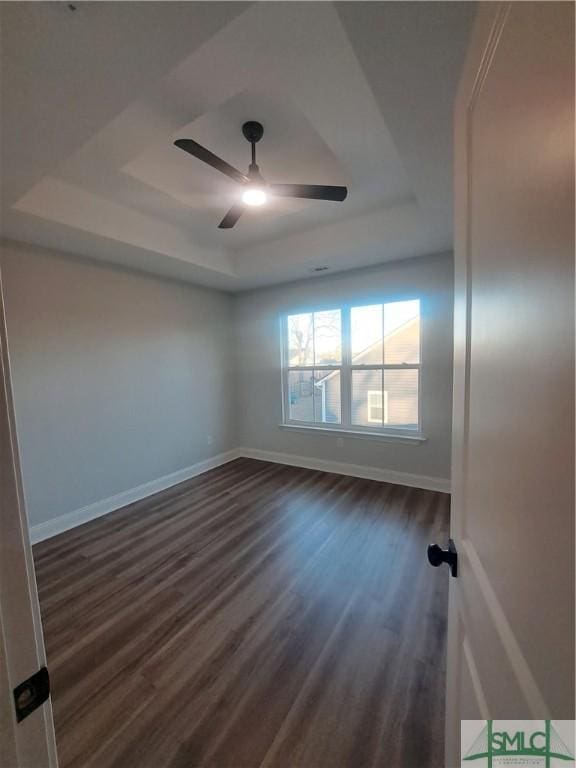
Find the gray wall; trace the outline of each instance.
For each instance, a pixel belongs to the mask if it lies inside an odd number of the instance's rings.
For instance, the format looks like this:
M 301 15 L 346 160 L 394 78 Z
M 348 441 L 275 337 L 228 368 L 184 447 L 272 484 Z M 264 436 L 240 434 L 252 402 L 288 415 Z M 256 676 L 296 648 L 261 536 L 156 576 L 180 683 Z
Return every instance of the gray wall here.
M 452 260 L 449 254 L 392 263 L 375 268 L 231 296 L 214 291 L 163 280 L 21 244 L 6 243 L 0 251 L 17 422 L 28 516 L 33 526 L 153 480 L 238 446 L 363 465 L 440 478 L 449 478 L 450 450 L 452 343 Z M 281 405 L 279 314 L 286 312 L 331 306 L 340 301 L 404 298 L 422 298 L 422 420 L 427 442 L 417 446 L 344 437 L 344 447 L 337 447 L 335 436 L 288 432 L 279 428 Z
M 452 378 L 452 333 L 453 263 L 451 254 L 440 255 L 391 263 L 372 269 L 313 279 L 304 282 L 244 293 L 236 297 L 236 345 L 239 407 L 238 442 L 245 447 L 368 466 L 444 479 L 450 476 Z M 345 436 L 342 448 L 337 446 L 335 436 L 296 432 L 278 428 L 282 418 L 279 319 L 281 313 L 331 308 L 340 301 L 367 300 L 381 301 L 421 297 L 422 345 L 421 379 L 422 397 L 422 430 L 428 439 L 420 445 L 381 442 Z
M 135 274 L 109 266 L 75 259 L 30 246 L 8 243 L 0 249 L 17 424 L 29 520 L 34 525 L 176 471 L 234 447 L 234 376 L 230 333 L 232 325 L 232 298 L 225 294 Z

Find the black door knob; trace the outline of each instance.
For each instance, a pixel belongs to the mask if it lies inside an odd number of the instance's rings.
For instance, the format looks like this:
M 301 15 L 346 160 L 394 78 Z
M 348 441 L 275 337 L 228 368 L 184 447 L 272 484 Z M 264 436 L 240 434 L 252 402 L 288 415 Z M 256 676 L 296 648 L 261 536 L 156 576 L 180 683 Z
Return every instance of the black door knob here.
M 457 552 L 453 540 L 450 539 L 448 549 L 444 550 L 437 544 L 429 544 L 427 550 L 428 561 L 432 566 L 437 567 L 444 563 L 448 564 L 450 568 L 452 577 L 457 577 Z

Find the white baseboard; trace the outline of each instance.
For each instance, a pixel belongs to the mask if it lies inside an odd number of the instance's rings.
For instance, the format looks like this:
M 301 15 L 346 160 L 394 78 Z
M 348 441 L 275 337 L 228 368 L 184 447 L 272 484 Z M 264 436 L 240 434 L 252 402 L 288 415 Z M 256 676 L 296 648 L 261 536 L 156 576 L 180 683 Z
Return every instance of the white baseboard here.
M 241 455 L 238 449 L 234 449 L 162 477 L 64 514 L 40 524 L 30 527 L 30 541 L 34 544 L 57 535 L 96 518 L 103 516 L 131 503 L 138 501 L 236 459 Z
M 424 476 L 378 468 L 318 459 L 290 454 L 240 447 L 215 456 L 191 466 L 64 514 L 40 524 L 31 526 L 30 531 L 31 542 L 34 544 L 57 535 L 89 521 L 108 514 L 129 504 L 140 500 L 241 457 L 250 458 L 316 470 L 448 493 L 450 492 L 450 483 L 448 479 Z
M 449 479 L 425 476 L 379 468 L 312 458 L 303 456 L 241 447 L 237 450 L 240 456 L 310 469 L 391 483 L 441 492 L 450 493 L 450 483 Z

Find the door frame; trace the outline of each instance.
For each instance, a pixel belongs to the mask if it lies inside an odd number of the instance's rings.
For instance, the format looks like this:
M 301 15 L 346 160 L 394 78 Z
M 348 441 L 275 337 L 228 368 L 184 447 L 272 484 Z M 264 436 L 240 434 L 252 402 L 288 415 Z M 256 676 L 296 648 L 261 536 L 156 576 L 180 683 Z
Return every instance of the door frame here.
M 2 276 L 0 272 L 0 482 L 2 489 L 0 496 L 0 634 L 0 723 L 2 727 L 2 743 L 0 747 L 0 759 L 9 767 L 57 768 L 58 764 L 51 703 L 50 699 L 17 724 L 12 690 L 46 664 L 46 658 L 32 552 L 24 499 L 12 392 L 2 285 Z

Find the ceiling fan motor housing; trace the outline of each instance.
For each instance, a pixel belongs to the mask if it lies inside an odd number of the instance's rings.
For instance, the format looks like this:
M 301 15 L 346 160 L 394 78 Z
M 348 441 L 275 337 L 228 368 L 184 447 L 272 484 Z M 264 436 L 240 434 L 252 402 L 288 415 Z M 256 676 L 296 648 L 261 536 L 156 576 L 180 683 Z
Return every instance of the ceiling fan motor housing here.
M 244 123 L 242 127 L 242 131 L 244 136 L 250 143 L 254 143 L 258 142 L 262 138 L 264 129 L 262 124 L 256 121 L 249 121 Z

